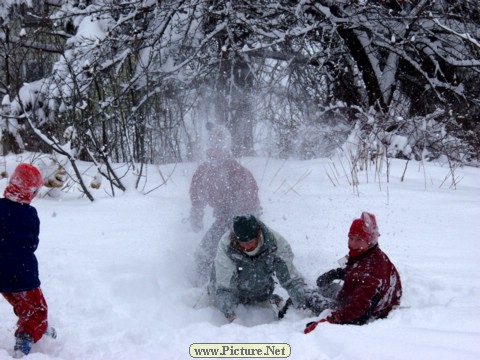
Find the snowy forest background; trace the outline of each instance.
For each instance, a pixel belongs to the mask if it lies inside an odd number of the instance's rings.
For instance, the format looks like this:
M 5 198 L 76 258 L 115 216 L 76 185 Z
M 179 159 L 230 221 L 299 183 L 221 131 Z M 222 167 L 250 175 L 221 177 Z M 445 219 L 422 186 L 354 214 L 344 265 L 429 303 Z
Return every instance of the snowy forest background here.
M 304 159 L 327 157 L 339 151 L 349 159 L 352 171 L 371 159 L 395 158 L 446 161 L 453 171 L 461 164 L 478 165 L 480 142 L 480 3 L 475 0 L 356 1 L 294 0 L 166 0 L 117 1 L 109 0 L 3 0 L 0 5 L 0 94 L 2 98 L 0 117 L 2 154 L 29 152 L 54 155 L 43 161 L 53 169 L 49 187 L 64 187 L 66 178 L 75 179 L 89 198 L 93 200 L 89 186 L 83 180 L 76 164 L 78 160 L 90 162 L 99 170 L 94 180 L 108 179 L 113 192 L 125 189 L 121 174 L 115 173 L 112 163 L 126 163 L 139 180 L 145 175 L 145 165 L 196 161 L 202 156 L 207 121 L 223 124 L 233 133 L 233 155 Z
M 187 359 L 191 343 L 289 343 L 293 359 L 479 359 L 479 306 L 478 243 L 480 126 L 480 0 L 349 1 L 305 0 L 1 0 L 0 7 L 0 195 L 17 163 L 30 161 L 39 167 L 47 182 L 34 203 L 41 218 L 41 244 L 38 250 L 42 284 L 49 306 L 49 319 L 60 335 L 56 340 L 45 338 L 33 346 L 29 359 Z M 281 322 L 259 309 L 239 309 L 241 323 L 228 324 L 214 307 L 196 308 L 203 289 L 192 286 L 193 253 L 202 235 L 191 231 L 188 219 L 190 210 L 189 187 L 192 175 L 204 154 L 208 121 L 226 126 L 233 134 L 233 153 L 257 178 L 265 222 L 286 237 L 294 249 L 296 266 L 311 286 L 320 274 L 338 265 L 336 260 L 346 255 L 346 234 L 352 220 L 366 210 L 376 214 L 382 232 L 381 245 L 400 271 L 404 290 L 402 307 L 383 320 L 364 327 L 324 325 L 308 336 L 302 334 L 306 323 L 319 318 L 292 308 Z M 6 301 L 0 302 L 0 359 L 11 358 L 16 318 Z M 212 224 L 212 213 L 207 213 L 205 225 Z

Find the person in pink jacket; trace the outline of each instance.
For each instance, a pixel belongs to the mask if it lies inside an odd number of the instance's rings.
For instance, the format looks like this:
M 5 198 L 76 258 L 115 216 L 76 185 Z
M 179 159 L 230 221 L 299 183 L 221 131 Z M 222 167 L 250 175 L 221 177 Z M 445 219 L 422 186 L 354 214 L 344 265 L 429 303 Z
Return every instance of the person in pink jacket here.
M 191 205 L 190 220 L 192 228 L 196 232 L 200 232 L 203 228 L 203 220 L 205 209 L 208 205 L 213 208 L 214 222 L 205 234 L 195 252 L 195 258 L 197 269 L 197 286 L 203 285 L 209 278 L 213 262 L 216 255 L 218 244 L 223 234 L 229 230 L 233 217 L 248 214 L 259 216 L 261 211 L 256 180 L 250 171 L 239 163 L 231 154 L 230 150 L 231 140 L 228 130 L 222 126 L 218 125 L 214 126 L 210 125 L 209 136 L 209 147 L 206 152 L 207 158 L 197 169 L 193 175 L 189 192 L 190 192 Z
M 399 306 L 402 293 L 402 287 L 399 274 L 394 265 L 387 256 L 379 247 L 378 242 L 379 233 L 375 215 L 363 211 L 360 218 L 353 221 L 349 233 L 348 245 L 349 249 L 348 260 L 345 268 L 341 268 L 330 271 L 320 276 L 317 280 L 320 294 L 327 296 L 316 303 L 326 305 L 326 307 L 318 306 L 313 311 L 317 313 L 329 308 L 333 311 L 327 317 L 315 322 L 308 323 L 304 331 L 305 334 L 312 332 L 319 323 L 326 322 L 333 324 L 346 324 L 363 325 L 372 320 L 384 318 L 394 309 Z M 343 280 L 343 284 L 335 298 L 331 301 L 328 300 L 334 280 Z

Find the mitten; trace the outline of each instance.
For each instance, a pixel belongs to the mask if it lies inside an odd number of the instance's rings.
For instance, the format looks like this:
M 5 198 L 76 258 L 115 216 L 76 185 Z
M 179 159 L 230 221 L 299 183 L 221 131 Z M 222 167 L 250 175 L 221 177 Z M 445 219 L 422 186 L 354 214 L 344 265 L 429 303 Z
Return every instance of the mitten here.
M 343 280 L 345 275 L 345 269 L 343 268 L 336 268 L 338 269 L 333 269 L 323 274 L 318 277 L 316 282 L 318 287 L 322 288 L 323 287 L 329 286 L 332 282 L 333 281 L 339 279 Z
M 194 232 L 200 232 L 203 228 L 203 210 L 198 208 L 192 207 L 190 214 L 190 219 L 191 227 Z
M 317 326 L 319 324 L 323 322 L 327 322 L 333 324 L 337 323 L 336 322 L 335 319 L 333 315 L 331 315 L 327 317 L 315 322 L 311 322 L 306 324 L 306 328 L 304 330 L 304 334 L 307 334 L 313 331 Z

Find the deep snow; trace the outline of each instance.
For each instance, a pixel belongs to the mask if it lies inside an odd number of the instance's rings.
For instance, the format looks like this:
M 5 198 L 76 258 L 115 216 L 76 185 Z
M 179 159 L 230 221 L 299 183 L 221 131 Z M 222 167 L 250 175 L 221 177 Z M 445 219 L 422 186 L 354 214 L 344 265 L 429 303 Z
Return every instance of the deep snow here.
M 49 306 L 50 322 L 58 331 L 58 339 L 44 338 L 34 346 L 28 359 L 190 359 L 189 346 L 193 343 L 288 343 L 292 349 L 290 359 L 465 359 L 480 359 L 480 279 L 479 260 L 480 169 L 465 167 L 454 172 L 460 181 L 456 189 L 450 188 L 449 168 L 439 164 L 410 162 L 402 183 L 405 161 L 393 160 L 388 183 L 385 165 L 380 178 L 372 171 L 360 173 L 358 192 L 348 182 L 339 159 L 304 161 L 244 158 L 242 162 L 255 176 L 259 184 L 265 223 L 285 236 L 292 246 L 295 256 L 294 263 L 312 287 L 318 274 L 337 266 L 337 260 L 346 254 L 348 230 L 352 220 L 365 210 L 376 214 L 381 234 L 380 245 L 397 267 L 402 279 L 404 294 L 401 307 L 387 318 L 362 327 L 322 324 L 311 334 L 303 335 L 304 324 L 315 319 L 309 312 L 291 309 L 282 321 L 275 320 L 270 310 L 262 308 L 239 308 L 239 319 L 230 325 L 216 309 L 197 305 L 202 290 L 192 286 L 193 252 L 202 235 L 191 232 L 188 220 L 189 209 L 188 186 L 196 164 L 178 164 L 159 167 L 168 184 L 148 192 L 161 184 L 158 167 L 150 166 L 139 191 L 133 189 L 134 177 L 123 179 L 130 188 L 126 193 L 110 198 L 105 180 L 102 189 L 93 190 L 96 201 L 92 203 L 73 188 L 67 193 L 53 198 L 45 195 L 46 188 L 33 204 L 38 210 L 41 222 L 40 246 L 37 252 L 43 289 Z M 0 299 L 0 359 L 9 359 L 12 351 L 16 318 L 7 302 Z M 22 156 L 7 156 L 6 165 L 10 174 Z M 92 168 L 82 164 L 87 180 L 95 174 Z M 205 229 L 211 224 L 211 212 L 204 221 Z M 4 178 L 0 183 L 2 193 L 7 182 Z M 344 159 L 343 166 L 350 171 Z

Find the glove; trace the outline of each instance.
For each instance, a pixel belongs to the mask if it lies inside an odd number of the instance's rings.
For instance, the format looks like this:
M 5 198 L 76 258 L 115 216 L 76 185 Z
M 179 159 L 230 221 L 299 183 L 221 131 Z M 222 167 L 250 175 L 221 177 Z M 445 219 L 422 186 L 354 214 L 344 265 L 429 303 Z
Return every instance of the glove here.
M 329 285 L 335 280 L 339 279 L 343 280 L 345 275 L 345 269 L 343 268 L 336 268 L 338 269 L 333 269 L 319 276 L 316 282 L 318 287 L 323 288 L 321 287 L 325 287 Z
M 311 332 L 316 328 L 318 324 L 325 322 L 326 322 L 333 324 L 337 324 L 333 315 L 329 315 L 331 316 L 327 316 L 327 317 L 315 322 L 310 322 L 306 324 L 306 328 L 304 330 L 304 334 L 307 334 Z
M 197 233 L 201 231 L 203 228 L 203 210 L 193 207 L 192 208 L 190 214 L 190 221 L 192 230 Z

